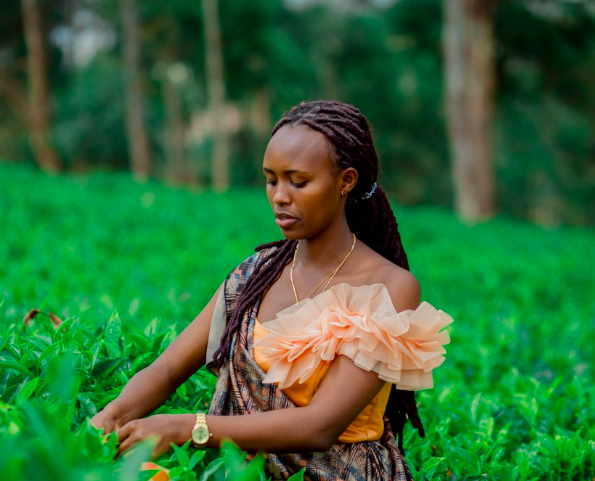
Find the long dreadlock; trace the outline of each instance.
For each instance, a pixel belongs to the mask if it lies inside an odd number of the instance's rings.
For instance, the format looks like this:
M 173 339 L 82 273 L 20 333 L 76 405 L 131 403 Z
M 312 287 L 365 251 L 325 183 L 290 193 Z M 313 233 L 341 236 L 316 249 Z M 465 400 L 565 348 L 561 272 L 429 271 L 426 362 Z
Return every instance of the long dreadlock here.
M 337 101 L 313 101 L 300 103 L 283 116 L 273 129 L 272 135 L 286 125 L 303 125 L 323 134 L 328 139 L 331 157 L 339 171 L 353 166 L 358 172 L 358 182 L 349 194 L 346 205 L 346 217 L 351 231 L 362 241 L 391 262 L 409 271 L 408 261 L 401 240 L 396 219 L 386 195 L 376 184 L 379 166 L 368 121 L 357 108 Z M 239 328 L 246 311 L 254 307 L 260 298 L 278 278 L 286 265 L 291 261 L 297 241 L 285 239 L 258 246 L 257 251 L 267 248 L 276 247 L 260 261 L 248 279 L 239 297 L 236 307 L 227 324 L 219 347 L 214 356 L 215 365 L 221 367 L 231 347 L 232 338 Z M 392 389 L 386 409 L 386 414 L 392 429 L 397 434 L 399 446 L 403 450 L 403 430 L 407 417 L 423 438 L 425 434 L 423 426 L 419 417 L 413 392 Z

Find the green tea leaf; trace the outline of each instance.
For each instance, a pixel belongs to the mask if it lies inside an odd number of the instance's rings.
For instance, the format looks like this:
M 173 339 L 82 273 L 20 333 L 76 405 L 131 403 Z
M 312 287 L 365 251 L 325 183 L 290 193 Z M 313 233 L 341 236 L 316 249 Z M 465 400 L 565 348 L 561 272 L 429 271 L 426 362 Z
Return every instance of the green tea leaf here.
M 0 360 L 0 369 L 11 369 L 13 370 L 21 373 L 32 378 L 34 377 L 33 373 L 28 369 L 20 364 L 16 362 L 7 360 Z
M 188 443 L 182 447 L 179 447 L 171 442 L 171 447 L 172 447 L 177 460 L 180 466 L 186 468 L 190 468 L 190 460 L 189 456 L 187 452 Z
M 304 479 L 305 468 L 303 468 L 303 469 L 291 476 L 288 481 L 303 481 Z
M 225 459 L 221 458 L 217 458 L 209 463 L 201 475 L 198 481 L 205 481 L 217 479 L 216 476 L 217 474 L 222 475 L 225 469 Z M 219 479 L 224 479 L 223 477 Z

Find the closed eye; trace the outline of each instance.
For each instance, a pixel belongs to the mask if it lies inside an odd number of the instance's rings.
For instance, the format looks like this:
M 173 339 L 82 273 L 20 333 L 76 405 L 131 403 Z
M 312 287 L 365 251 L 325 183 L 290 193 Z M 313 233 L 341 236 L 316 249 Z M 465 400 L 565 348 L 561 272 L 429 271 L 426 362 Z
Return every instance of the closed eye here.
M 297 188 L 301 188 L 305 186 L 308 182 L 307 181 L 304 181 L 300 182 L 291 182 L 292 185 Z M 266 184 L 271 186 L 275 186 L 277 184 L 277 180 L 267 180 Z

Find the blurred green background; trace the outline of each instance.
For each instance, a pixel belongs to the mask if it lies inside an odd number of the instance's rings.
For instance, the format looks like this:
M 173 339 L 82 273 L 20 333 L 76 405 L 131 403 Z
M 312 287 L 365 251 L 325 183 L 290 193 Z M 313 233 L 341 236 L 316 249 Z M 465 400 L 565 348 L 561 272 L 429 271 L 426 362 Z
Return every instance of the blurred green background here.
M 104 445 L 84 421 L 112 400 L 133 374 L 151 362 L 200 311 L 229 271 L 250 254 L 254 246 L 280 237 L 266 201 L 260 162 L 273 125 L 283 113 L 302 100 L 337 99 L 357 105 L 371 121 L 383 169 L 379 180 L 391 196 L 412 270 L 422 285 L 422 298 L 455 317 L 446 362 L 435 375 L 436 387 L 417 395 L 427 434 L 423 440 L 407 425 L 405 433 L 406 458 L 416 480 L 588 481 L 595 476 L 595 349 L 593 250 L 595 231 L 595 2 L 576 0 L 251 0 L 169 0 L 3 0 L 0 18 L 0 223 L 6 230 L 0 246 L 0 476 L 21 481 L 140 480 L 138 462 L 125 474 L 112 462 L 115 444 Z M 199 458 L 203 454 L 170 452 L 160 460 L 175 480 L 222 479 L 230 463 L 223 458 Z M 159 412 L 194 411 L 209 401 L 214 381 L 200 370 L 178 389 Z M 33 307 L 42 311 L 26 328 L 22 317 Z M 60 329 L 50 323 L 49 311 L 65 321 Z M 213 463 L 220 463 L 218 476 L 205 477 Z
M 422 440 L 408 425 L 405 432 L 406 457 L 416 480 L 590 480 L 595 476 L 594 277 L 592 255 L 595 233 L 595 3 L 587 0 L 197 0 L 3 0 L 0 18 L 0 224 L 6 228 L 0 248 L 0 474 L 18 481 L 100 479 L 135 480 L 149 477 L 138 473 L 138 462 L 124 475 L 112 462 L 115 444 L 104 445 L 84 421 L 117 395 L 130 377 L 158 356 L 203 307 L 227 273 L 260 244 L 280 237 L 266 202 L 260 163 L 272 127 L 283 113 L 302 100 L 336 99 L 357 105 L 371 122 L 382 167 L 380 181 L 391 196 L 412 270 L 422 285 L 422 298 L 454 316 L 446 363 L 436 374 L 436 387 L 417 396 L 428 435 Z M 223 479 L 229 459 L 176 452 L 161 457 L 175 480 Z M 207 403 L 215 381 L 199 370 L 166 403 L 161 412 L 192 412 Z M 22 317 L 33 307 L 41 314 L 25 328 Z M 66 322 L 59 330 L 49 322 L 50 311 Z M 58 397 L 52 376 L 69 384 Z M 70 367 L 77 375 L 54 375 L 61 365 Z M 219 463 L 219 475 L 208 477 L 210 463 Z
M 401 205 L 430 204 L 453 207 L 465 218 L 474 220 L 502 213 L 546 225 L 594 224 L 595 198 L 595 10 L 593 2 L 572 0 L 381 0 L 189 1 L 171 0 L 3 0 L 0 21 L 0 160 L 36 164 L 47 171 L 131 170 L 136 178 L 225 189 L 235 186 L 261 185 L 260 162 L 271 128 L 283 112 L 302 100 L 322 98 L 342 100 L 358 106 L 371 121 L 383 169 L 381 183 Z M 472 153 L 458 180 L 456 166 L 465 165 L 461 152 Z

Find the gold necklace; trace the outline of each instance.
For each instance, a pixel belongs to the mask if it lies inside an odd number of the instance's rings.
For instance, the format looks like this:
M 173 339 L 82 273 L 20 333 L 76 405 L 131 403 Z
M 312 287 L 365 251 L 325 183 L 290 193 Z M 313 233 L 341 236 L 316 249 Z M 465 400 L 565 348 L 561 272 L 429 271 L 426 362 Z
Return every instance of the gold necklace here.
M 317 291 L 324 281 L 328 279 L 328 281 L 325 286 L 322 292 L 326 291 L 330 283 L 337 273 L 347 260 L 351 254 L 356 244 L 356 236 L 352 232 L 353 239 L 353 243 L 350 250 L 342 261 L 337 268 L 321 280 L 310 293 L 307 297 L 309 297 Z M 294 268 L 296 263 L 297 256 L 299 249 L 299 243 L 298 243 L 294 252 L 293 261 L 290 270 L 290 278 L 296 302 L 298 304 L 299 300 L 294 282 L 293 273 Z

